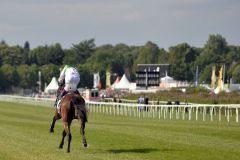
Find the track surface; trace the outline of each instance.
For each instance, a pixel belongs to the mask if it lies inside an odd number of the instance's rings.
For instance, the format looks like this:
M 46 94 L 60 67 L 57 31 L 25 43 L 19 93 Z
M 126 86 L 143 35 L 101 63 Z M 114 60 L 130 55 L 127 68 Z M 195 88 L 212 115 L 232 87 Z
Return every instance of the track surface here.
M 65 139 L 65 145 L 63 149 L 57 149 L 61 139 L 62 127 L 62 121 L 57 121 L 54 134 L 49 134 L 49 129 L 54 108 L 27 105 L 11 103 L 0 102 L 0 160 L 20 160 L 24 159 L 33 160 L 56 160 L 69 159 L 93 160 L 97 159 L 102 160 L 159 160 L 163 159 L 171 160 L 214 159 L 229 159 L 239 159 L 240 155 L 240 125 L 233 121 L 229 123 L 225 122 L 209 122 L 181 120 L 165 120 L 137 118 L 132 118 L 120 116 L 111 116 L 93 113 L 89 113 L 89 121 L 86 127 L 86 136 L 90 146 L 86 149 L 82 146 L 78 123 L 74 121 L 71 127 L 73 137 L 71 147 L 71 153 L 66 153 L 66 145 L 67 139 Z

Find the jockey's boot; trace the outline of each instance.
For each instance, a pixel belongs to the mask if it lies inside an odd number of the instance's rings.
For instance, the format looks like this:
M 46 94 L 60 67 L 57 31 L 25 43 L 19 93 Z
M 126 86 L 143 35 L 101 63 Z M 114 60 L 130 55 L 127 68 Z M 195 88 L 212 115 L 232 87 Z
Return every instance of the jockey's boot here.
M 59 98 L 62 91 L 63 91 L 62 86 L 60 86 L 57 91 L 56 99 L 54 105 L 55 108 L 57 108 L 57 104 L 60 99 Z
M 54 104 L 54 107 L 57 108 L 58 97 L 57 96 Z
M 67 94 L 67 91 L 65 91 L 64 88 L 57 98 L 55 104 L 56 104 L 56 108 L 57 110 L 57 106 L 59 102 L 62 98 L 64 96 Z

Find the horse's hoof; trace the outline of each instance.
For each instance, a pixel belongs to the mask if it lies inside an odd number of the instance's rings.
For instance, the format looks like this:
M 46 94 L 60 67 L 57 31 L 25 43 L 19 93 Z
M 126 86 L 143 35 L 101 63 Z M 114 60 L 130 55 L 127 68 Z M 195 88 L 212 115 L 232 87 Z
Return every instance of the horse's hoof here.
M 63 146 L 61 145 L 60 144 L 59 149 L 63 149 Z
M 84 145 L 83 143 L 84 148 L 87 148 L 88 146 L 86 142 Z
M 54 130 L 52 129 L 51 128 L 50 133 L 54 133 Z

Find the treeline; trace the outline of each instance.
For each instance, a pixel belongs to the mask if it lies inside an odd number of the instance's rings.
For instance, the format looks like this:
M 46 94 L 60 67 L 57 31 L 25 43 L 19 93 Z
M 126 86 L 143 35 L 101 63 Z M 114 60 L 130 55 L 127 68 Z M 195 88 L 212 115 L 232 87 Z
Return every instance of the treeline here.
M 135 73 L 137 69 L 137 64 L 147 64 L 151 63 L 170 64 L 170 76 L 174 77 L 174 79 L 192 82 L 195 80 L 196 68 L 198 66 L 200 83 L 210 83 L 212 66 L 215 65 L 217 71 L 224 63 L 226 67 L 225 80 L 234 79 L 235 82 L 240 83 L 240 46 L 228 45 L 224 37 L 218 35 L 210 35 L 203 48 L 198 48 L 185 43 L 178 44 L 178 45 L 169 47 L 168 51 L 158 46 L 158 45 L 150 41 L 142 46 L 130 46 L 123 44 L 112 45 L 108 44 L 100 46 L 95 45 L 94 39 L 85 40 L 77 44 L 73 44 L 71 48 L 65 49 L 58 43 L 51 45 L 40 46 L 31 49 L 28 41 L 27 40 L 23 46 L 9 46 L 4 40 L 0 44 L 0 91 L 5 92 L 16 88 L 31 89 L 35 90 L 37 88 L 38 72 L 41 71 L 42 75 L 42 82 L 49 83 L 53 76 L 58 77 L 60 68 L 67 64 L 74 65 L 80 71 L 81 79 L 79 87 L 86 87 L 91 88 L 93 84 L 93 73 L 99 72 L 101 78 L 102 86 L 105 87 L 105 74 L 107 70 L 112 74 L 112 78 L 117 75 L 127 74 L 131 81 L 135 81 Z

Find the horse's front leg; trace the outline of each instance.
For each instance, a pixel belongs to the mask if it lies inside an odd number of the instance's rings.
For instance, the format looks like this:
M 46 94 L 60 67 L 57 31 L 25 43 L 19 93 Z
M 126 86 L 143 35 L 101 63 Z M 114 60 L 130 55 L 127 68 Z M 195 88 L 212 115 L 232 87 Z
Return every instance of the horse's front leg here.
M 56 120 L 60 119 L 61 118 L 57 111 L 55 111 L 55 115 L 54 115 L 52 123 L 50 129 L 50 133 L 53 133 L 54 132 L 54 128 Z
M 88 146 L 87 143 L 85 135 L 85 122 L 82 122 L 79 118 L 80 126 L 80 133 L 82 137 L 82 142 L 84 147 L 87 147 Z

